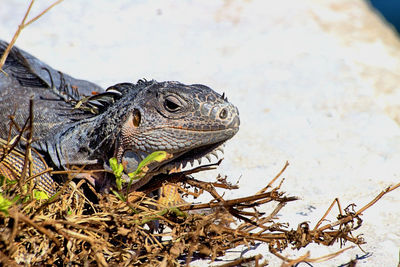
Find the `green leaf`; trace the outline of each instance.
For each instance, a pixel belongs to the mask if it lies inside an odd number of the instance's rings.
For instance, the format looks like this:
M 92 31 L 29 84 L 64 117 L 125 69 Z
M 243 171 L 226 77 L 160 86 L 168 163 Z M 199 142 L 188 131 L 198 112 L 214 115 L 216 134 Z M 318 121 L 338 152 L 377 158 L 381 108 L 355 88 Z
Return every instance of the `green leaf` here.
M 133 180 L 137 180 L 143 177 L 148 170 L 147 166 L 152 163 L 155 162 L 161 162 L 172 157 L 172 154 L 170 154 L 164 151 L 155 151 L 149 155 L 142 161 L 139 164 L 137 168 L 133 173 L 129 173 L 128 175 L 131 179 L 130 184 L 131 184 Z
M 0 194 L 0 212 L 3 212 L 7 217 L 9 214 L 8 210 L 13 203 L 13 202 L 3 197 L 1 193 Z
M 12 200 L 13 203 L 17 203 L 15 202 L 19 201 L 20 197 L 20 195 L 16 195 Z
M 0 186 L 3 186 L 6 180 L 5 176 L 4 176 L 0 174 Z
M 122 178 L 122 174 L 124 169 L 122 164 L 118 163 L 117 159 L 114 156 L 112 159 L 111 157 L 109 161 L 110 165 L 111 169 L 112 169 L 114 174 L 116 178 L 116 183 L 118 190 L 121 190 L 122 188 L 122 183 L 125 182 Z
M 127 201 L 126 200 L 124 196 L 120 194 L 116 191 L 112 189 L 111 190 L 116 197 L 123 202 Z
M 139 164 L 137 168 L 134 172 L 128 174 L 130 180 L 127 189 L 127 195 L 134 180 L 137 180 L 143 177 L 147 172 L 149 170 L 148 165 L 154 162 L 161 162 L 172 157 L 172 155 L 164 151 L 155 151 L 149 155 L 142 161 Z M 116 183 L 118 191 L 121 191 L 122 187 L 122 183 L 126 181 L 122 179 L 124 169 L 122 164 L 118 163 L 117 159 L 113 157 L 109 159 L 110 166 L 116 178 Z M 113 192 L 120 200 L 125 201 L 127 196 L 124 197 L 117 192 Z
M 168 209 L 163 209 L 155 215 L 146 216 L 141 220 L 135 220 L 134 223 L 140 225 L 142 225 L 152 221 L 158 220 L 160 216 L 163 216 L 168 213 Z
M 49 197 L 46 192 L 34 189 L 33 190 L 33 195 L 36 200 L 45 200 L 49 199 Z
M 187 214 L 186 213 L 181 211 L 182 210 L 178 210 L 180 209 L 176 207 L 173 207 L 169 208 L 171 212 L 175 213 L 175 215 L 179 217 L 183 217 L 186 218 L 187 216 Z
M 23 202 L 21 203 L 26 203 L 30 200 L 30 196 L 28 195 L 26 195 L 21 201 Z
M 14 180 L 7 179 L 6 182 L 7 185 L 13 185 L 17 183 L 17 182 L 18 181 Z
M 158 161 L 156 162 L 161 162 L 171 157 L 172 155 L 164 151 L 155 151 L 149 155 L 142 161 L 139 164 L 137 169 L 143 169 L 143 167 L 148 165 L 153 162 Z
M 115 175 L 115 176 L 120 177 L 122 176 L 123 169 L 123 165 L 117 162 L 117 159 L 113 157 L 109 160 L 111 169 L 112 169 Z

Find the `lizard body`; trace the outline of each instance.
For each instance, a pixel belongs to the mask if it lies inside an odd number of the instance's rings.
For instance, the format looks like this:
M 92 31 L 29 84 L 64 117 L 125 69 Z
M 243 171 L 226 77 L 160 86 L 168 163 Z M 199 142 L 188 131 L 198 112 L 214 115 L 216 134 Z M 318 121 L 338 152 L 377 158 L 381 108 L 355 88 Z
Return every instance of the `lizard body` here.
M 237 108 L 220 95 L 208 87 L 200 84 L 188 85 L 173 81 L 161 82 L 140 80 L 136 83 L 119 83 L 104 90 L 99 86 L 90 82 L 73 78 L 52 68 L 26 52 L 14 47 L 8 57 L 3 69 L 8 75 L 0 74 L 0 138 L 6 139 L 9 135 L 9 118 L 12 114 L 16 123 L 22 126 L 29 116 L 29 97 L 34 98 L 34 133 L 35 141 L 31 146 L 44 157 L 49 165 L 57 169 L 67 169 L 71 165 L 85 166 L 91 168 L 108 168 L 108 159 L 114 157 L 124 165 L 126 173 L 134 171 L 141 160 L 152 152 L 162 150 L 172 155 L 170 159 L 159 164 L 152 164 L 150 173 L 136 184 L 134 190 L 148 182 L 152 176 L 161 173 L 166 173 L 170 170 L 214 152 L 227 140 L 234 136 L 239 128 L 239 116 Z M 107 173 L 101 178 L 93 181 L 100 190 L 112 184 L 112 180 Z M 0 56 L 7 44 L 0 41 Z M 16 136 L 18 132 L 14 127 L 11 135 Z

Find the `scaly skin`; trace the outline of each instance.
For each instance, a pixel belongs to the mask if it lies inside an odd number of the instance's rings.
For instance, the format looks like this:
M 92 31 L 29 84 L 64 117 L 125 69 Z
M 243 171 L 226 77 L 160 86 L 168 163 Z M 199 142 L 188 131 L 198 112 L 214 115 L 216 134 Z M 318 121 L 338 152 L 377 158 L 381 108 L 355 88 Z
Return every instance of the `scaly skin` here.
M 29 95 L 34 97 L 34 135 L 36 139 L 32 146 L 44 156 L 50 166 L 60 169 L 65 169 L 70 165 L 84 165 L 88 168 L 108 168 L 108 159 L 114 156 L 124 164 L 125 172 L 132 172 L 144 157 L 155 151 L 162 150 L 173 155 L 168 161 L 150 165 L 149 174 L 133 186 L 134 190 L 148 182 L 153 175 L 167 172 L 183 163 L 191 162 L 195 159 L 199 159 L 216 149 L 226 141 L 235 135 L 239 128 L 239 117 L 237 108 L 227 101 L 225 97 L 220 95 L 208 87 L 200 84 L 186 85 L 176 82 L 140 81 L 136 84 L 128 83 L 117 84 L 104 91 L 98 86 L 89 82 L 75 79 L 65 74 L 58 72 L 22 50 L 14 47 L 3 69 L 9 76 L 0 73 L 0 138 L 6 139 L 8 134 L 9 116 L 15 113 L 15 120 L 19 125 L 23 124 L 29 115 L 28 110 Z M 99 189 L 108 188 L 112 179 L 104 175 L 100 177 L 94 177 L 93 181 Z M 0 42 L 0 55 L 6 44 Z M 12 134 L 17 135 L 15 129 Z M 91 92 L 97 92 L 94 96 Z

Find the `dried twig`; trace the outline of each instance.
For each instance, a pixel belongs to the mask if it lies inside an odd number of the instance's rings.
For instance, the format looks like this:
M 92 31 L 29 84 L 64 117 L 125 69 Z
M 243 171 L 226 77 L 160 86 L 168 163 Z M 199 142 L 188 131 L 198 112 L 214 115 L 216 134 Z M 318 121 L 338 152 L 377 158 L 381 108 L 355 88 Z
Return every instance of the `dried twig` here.
M 240 258 L 231 262 L 225 264 L 219 265 L 217 266 L 222 267 L 228 267 L 241 266 L 241 264 L 247 263 L 254 262 L 256 266 L 265 266 L 267 265 L 267 263 L 260 265 L 258 263 L 258 262 L 262 257 L 263 256 L 259 254 L 257 255 L 245 258 Z
M 11 41 L 5 50 L 1 58 L 0 59 L 0 71 L 6 74 L 2 69 L 4 65 L 8 55 L 9 54 L 19 35 L 24 28 L 28 26 L 32 23 L 37 20 L 52 8 L 56 5 L 62 2 L 64 0 L 58 0 L 52 4 L 47 8 L 41 12 L 41 13 L 30 20 L 26 22 L 28 16 L 35 1 L 36 0 L 31 0 L 31 1 L 25 14 L 20 24 Z
M 300 223 L 296 229 L 289 229 L 288 224 L 279 220 L 276 216 L 288 202 L 298 199 L 279 192 L 282 181 L 275 187 L 270 183 L 255 195 L 229 200 L 215 190 L 215 186 L 228 190 L 232 190 L 230 185 L 222 178 L 218 183 L 208 183 L 197 180 L 183 173 L 159 177 L 161 179 L 186 184 L 185 190 L 190 195 L 189 189 L 200 194 L 207 192 L 212 196 L 212 202 L 196 204 L 186 204 L 179 207 L 166 207 L 144 193 L 164 184 L 156 180 L 153 186 L 149 186 L 141 192 L 133 192 L 128 195 L 128 201 L 122 202 L 116 196 L 108 194 L 94 194 L 98 199 L 98 204 L 91 202 L 81 190 L 82 181 L 76 186 L 69 186 L 69 181 L 53 200 L 43 203 L 30 202 L 26 204 L 21 204 L 21 210 L 17 211 L 15 206 L 11 216 L 15 223 L 10 223 L 8 218 L 2 218 L 4 231 L 0 235 L 0 250 L 4 253 L 5 259 L 16 260 L 31 254 L 37 265 L 55 262 L 71 263 L 72 259 L 98 265 L 117 265 L 123 262 L 132 265 L 172 265 L 189 264 L 193 259 L 202 258 L 214 260 L 230 249 L 242 245 L 250 247 L 258 242 L 268 243 L 271 253 L 282 259 L 284 264 L 291 265 L 304 261 L 309 262 L 324 261 L 341 254 L 344 250 L 318 258 L 311 258 L 309 253 L 294 260 L 282 256 L 282 251 L 289 248 L 298 249 L 313 243 L 330 246 L 337 241 L 347 241 L 357 245 L 363 242 L 360 236 L 353 237 L 351 232 L 361 226 L 361 214 L 347 208 L 342 210 L 337 198 L 313 229 L 307 222 Z M 321 225 L 335 203 L 339 206 L 338 221 L 327 225 Z M 227 267 L 252 261 L 257 265 L 261 265 L 259 256 L 232 260 Z M 388 188 L 360 211 L 365 211 L 386 193 L 392 191 L 400 185 L 396 185 Z M 266 203 L 276 203 L 275 208 L 268 213 L 259 212 L 258 207 Z M 53 243 L 58 244 L 62 247 L 63 255 L 55 253 Z M 78 172 L 83 170 L 70 172 L 70 179 Z M 65 239 L 65 245 L 59 241 Z M 27 247 L 33 248 L 30 252 Z M 17 244 L 30 244 L 22 246 Z

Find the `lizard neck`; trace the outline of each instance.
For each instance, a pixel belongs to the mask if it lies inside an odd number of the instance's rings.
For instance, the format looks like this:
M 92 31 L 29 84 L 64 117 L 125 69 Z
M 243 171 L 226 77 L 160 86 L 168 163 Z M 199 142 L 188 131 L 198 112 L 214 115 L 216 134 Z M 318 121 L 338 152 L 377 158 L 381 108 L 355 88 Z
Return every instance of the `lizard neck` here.
M 57 132 L 50 140 L 46 140 L 45 143 L 41 143 L 41 150 L 47 151 L 52 161 L 58 168 L 63 169 L 69 165 L 101 165 L 111 157 L 114 145 L 112 140 L 116 140 L 114 136 L 118 134 L 115 130 L 114 132 L 107 129 L 106 124 L 102 123 L 102 116 L 94 117 L 71 123 L 60 128 Z

